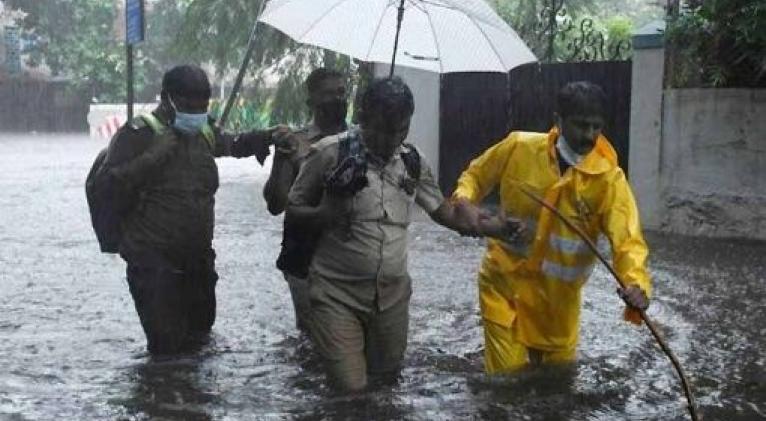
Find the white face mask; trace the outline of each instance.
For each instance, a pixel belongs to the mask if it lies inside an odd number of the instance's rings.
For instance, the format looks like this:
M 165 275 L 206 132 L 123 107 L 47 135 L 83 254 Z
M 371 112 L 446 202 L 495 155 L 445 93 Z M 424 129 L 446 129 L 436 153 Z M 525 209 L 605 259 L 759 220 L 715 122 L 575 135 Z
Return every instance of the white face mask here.
M 208 113 L 187 113 L 179 112 L 171 97 L 168 97 L 175 114 L 175 118 L 173 123 L 173 127 L 185 133 L 191 134 L 195 134 L 199 133 L 208 121 Z
M 585 156 L 576 153 L 570 146 L 563 135 L 560 135 L 556 143 L 556 148 L 559 153 L 559 157 L 569 164 L 571 166 L 575 166 L 583 160 Z

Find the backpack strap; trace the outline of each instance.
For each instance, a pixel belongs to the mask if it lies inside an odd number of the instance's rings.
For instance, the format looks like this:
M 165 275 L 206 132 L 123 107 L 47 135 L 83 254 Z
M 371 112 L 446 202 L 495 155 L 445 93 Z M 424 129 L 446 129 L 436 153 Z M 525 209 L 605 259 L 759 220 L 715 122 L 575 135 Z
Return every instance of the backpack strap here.
M 138 128 L 146 126 L 150 127 L 153 133 L 158 136 L 168 133 L 169 127 L 162 122 L 152 113 L 143 114 L 134 119 L 131 124 L 133 128 L 139 129 Z M 201 134 L 211 151 L 211 152 L 215 152 L 215 135 L 209 122 L 202 127 Z
M 412 145 L 408 143 L 404 143 L 403 146 L 404 151 L 400 155 L 406 170 L 409 177 L 419 182 L 421 175 L 421 158 L 419 153 L 417 149 Z
M 325 177 L 325 187 L 329 192 L 353 196 L 368 185 L 368 180 L 366 175 L 367 169 L 367 162 L 363 145 L 357 131 L 350 131 L 338 140 L 338 155 L 336 164 Z
M 355 130 L 349 130 L 339 141 L 339 147 L 337 163 L 340 164 L 348 158 L 354 158 L 358 160 L 365 160 L 365 150 L 360 137 L 360 133 Z
M 201 133 L 203 137 L 207 143 L 212 153 L 216 152 L 215 151 L 215 135 L 209 123 L 206 123 L 202 128 Z
M 147 114 L 143 114 L 134 119 L 132 123 L 133 127 L 138 128 L 145 126 L 149 127 L 155 135 L 160 135 L 164 134 L 168 131 L 168 127 L 157 118 L 154 114 L 149 113 Z
M 352 142 L 351 136 L 348 132 L 346 135 L 342 137 L 339 141 L 338 157 L 337 158 L 336 165 L 340 164 L 350 156 L 351 156 L 352 143 L 359 143 L 357 142 Z

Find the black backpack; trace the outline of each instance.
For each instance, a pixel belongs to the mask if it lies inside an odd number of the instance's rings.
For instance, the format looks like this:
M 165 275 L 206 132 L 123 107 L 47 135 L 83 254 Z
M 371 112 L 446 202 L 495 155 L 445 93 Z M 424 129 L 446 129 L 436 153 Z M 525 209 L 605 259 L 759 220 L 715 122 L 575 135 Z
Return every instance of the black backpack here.
M 106 147 L 98 153 L 87 176 L 85 186 L 87 200 L 91 218 L 92 225 L 102 253 L 117 253 L 120 240 L 120 222 L 119 215 L 114 211 L 110 205 L 108 194 L 102 187 L 97 185 L 96 180 L 96 175 L 101 168 L 105 160 L 107 153 Z
M 96 177 L 103 165 L 107 155 L 108 148 L 104 148 L 97 155 L 86 178 L 85 190 L 93 228 L 102 253 L 118 253 L 121 236 L 121 216 L 111 205 L 113 201 L 108 186 L 96 184 Z M 135 118 L 130 124 L 133 129 L 148 126 L 157 134 L 160 129 L 158 123 L 151 115 L 142 115 Z

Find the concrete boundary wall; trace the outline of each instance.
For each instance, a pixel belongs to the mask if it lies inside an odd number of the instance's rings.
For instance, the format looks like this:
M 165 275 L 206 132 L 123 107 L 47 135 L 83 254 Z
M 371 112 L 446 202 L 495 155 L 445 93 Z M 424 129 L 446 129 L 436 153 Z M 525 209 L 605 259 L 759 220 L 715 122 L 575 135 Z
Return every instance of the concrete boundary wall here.
M 644 228 L 688 235 L 766 240 L 766 89 L 663 89 L 665 51 L 662 36 L 662 24 L 650 24 L 638 31 L 633 39 L 634 44 L 630 137 L 630 181 L 636 195 Z
M 660 177 L 661 201 L 660 229 L 670 232 L 717 237 L 745 237 L 766 240 L 766 90 L 730 89 L 684 89 L 665 91 L 663 106 L 663 122 Z

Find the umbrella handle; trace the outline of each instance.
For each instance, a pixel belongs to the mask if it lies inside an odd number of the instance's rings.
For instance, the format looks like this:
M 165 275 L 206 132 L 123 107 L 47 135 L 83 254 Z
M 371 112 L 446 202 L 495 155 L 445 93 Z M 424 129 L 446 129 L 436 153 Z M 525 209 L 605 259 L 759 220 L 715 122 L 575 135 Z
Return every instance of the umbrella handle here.
M 393 53 L 392 57 L 389 77 L 393 77 L 394 73 L 397 52 L 401 27 L 404 15 L 404 6 L 405 0 L 401 0 L 398 8 L 398 12 L 396 33 Z
M 261 2 L 256 20 L 251 32 L 248 42 L 248 48 L 238 73 L 234 84 L 230 93 L 222 114 L 219 120 L 216 124 L 221 130 L 223 130 L 234 102 L 240 89 L 248 66 L 255 48 L 256 42 L 256 32 L 259 20 L 265 6 L 266 0 L 261 0 Z

